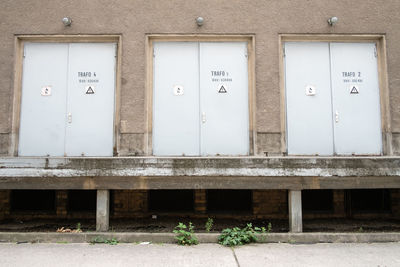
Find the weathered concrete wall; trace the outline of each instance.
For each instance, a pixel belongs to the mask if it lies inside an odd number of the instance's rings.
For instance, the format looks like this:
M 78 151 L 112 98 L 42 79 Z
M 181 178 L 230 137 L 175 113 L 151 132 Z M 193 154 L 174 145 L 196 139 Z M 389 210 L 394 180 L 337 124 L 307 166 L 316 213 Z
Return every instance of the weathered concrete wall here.
M 13 92 L 13 68 L 15 59 L 14 34 L 122 34 L 123 39 L 122 64 L 121 119 L 125 122 L 121 138 L 121 155 L 144 155 L 144 137 L 146 121 L 145 112 L 145 34 L 153 33 L 238 34 L 250 33 L 256 35 L 256 129 L 259 134 L 258 153 L 279 151 L 280 134 L 281 130 L 280 115 L 281 111 L 279 78 L 278 33 L 366 34 L 375 33 L 386 34 L 387 40 L 389 85 L 392 131 L 400 133 L 400 53 L 398 46 L 400 39 L 400 18 L 398 14 L 400 2 L 396 0 L 378 0 L 374 1 L 352 0 L 319 0 L 299 1 L 283 0 L 279 1 L 263 0 L 248 1 L 228 0 L 212 1 L 176 0 L 172 1 L 150 0 L 86 1 L 72 0 L 40 1 L 2 0 L 0 11 L 0 63 L 0 149 L 0 153 L 9 152 L 9 143 L 3 140 L 2 134 L 10 134 Z M 70 16 L 73 21 L 72 27 L 64 27 L 60 19 L 65 16 Z M 327 19 L 332 16 L 338 16 L 339 22 L 334 28 L 327 25 Z M 206 19 L 203 27 L 198 27 L 195 23 L 196 16 L 202 16 Z
M 392 140 L 393 154 L 398 155 L 400 155 L 400 133 L 395 133 L 393 134 L 392 135 Z
M 207 212 L 207 195 L 206 190 L 202 189 L 200 190 L 195 190 L 194 193 L 194 209 L 195 213 L 202 214 L 208 213 Z
M 7 133 L 0 133 L 0 155 L 6 155 L 8 154 L 8 150 L 10 146 L 9 141 L 9 134 Z
M 392 212 L 393 216 L 400 219 L 400 190 L 398 189 L 392 189 L 391 192 L 391 198 Z
M 56 193 L 56 213 L 57 217 L 66 217 L 68 213 L 68 190 L 57 190 Z
M 263 217 L 268 216 L 268 218 L 285 219 L 288 215 L 288 195 L 287 190 L 253 190 L 253 213 L 258 217 Z
M 113 199 L 111 203 L 113 206 L 112 208 L 114 212 L 110 215 L 116 218 L 121 217 L 132 217 L 137 216 L 141 213 L 146 213 L 148 208 L 148 199 L 147 190 L 113 190 Z
M 10 213 L 10 190 L 0 190 L 0 220 L 7 219 Z

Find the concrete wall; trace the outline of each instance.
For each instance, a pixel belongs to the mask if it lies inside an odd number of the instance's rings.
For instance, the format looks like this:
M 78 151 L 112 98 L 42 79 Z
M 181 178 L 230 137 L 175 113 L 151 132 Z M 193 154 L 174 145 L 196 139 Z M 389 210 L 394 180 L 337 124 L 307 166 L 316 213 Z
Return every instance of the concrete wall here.
M 283 33 L 360 34 L 386 34 L 387 40 L 389 88 L 392 131 L 398 134 L 394 135 L 395 152 L 400 155 L 400 89 L 400 51 L 397 46 L 400 41 L 400 18 L 398 14 L 400 2 L 396 0 L 376 0 L 372 1 L 356 0 L 305 0 L 301 1 L 281 0 L 256 0 L 252 1 L 224 0 L 217 1 L 209 0 L 198 1 L 188 0 L 159 1 L 153 0 L 127 0 L 111 1 L 107 0 L 91 1 L 70 0 L 40 1 L 2 0 L 0 12 L 0 77 L 0 155 L 9 154 L 13 96 L 13 68 L 15 59 L 14 34 L 121 34 L 123 39 L 122 64 L 121 118 L 122 124 L 120 140 L 121 144 L 120 155 L 139 155 L 145 152 L 144 136 L 146 123 L 145 110 L 145 34 L 157 33 L 198 34 L 256 34 L 256 112 L 257 149 L 258 153 L 268 152 L 273 153 L 280 152 L 280 135 L 281 131 L 280 114 L 280 100 L 278 42 L 278 34 Z M 70 16 L 73 21 L 72 27 L 66 27 L 60 22 L 63 16 Z M 327 19 L 332 16 L 337 16 L 340 22 L 332 28 L 327 23 Z M 195 23 L 196 16 L 202 16 L 206 19 L 203 27 L 198 27 Z

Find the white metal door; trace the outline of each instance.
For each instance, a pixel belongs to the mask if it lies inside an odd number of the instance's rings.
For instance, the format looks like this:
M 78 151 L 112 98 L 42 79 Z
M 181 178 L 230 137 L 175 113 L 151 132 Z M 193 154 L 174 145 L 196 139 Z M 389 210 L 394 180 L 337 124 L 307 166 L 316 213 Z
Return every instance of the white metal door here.
M 374 43 L 330 43 L 331 61 L 331 69 L 333 96 L 333 106 L 335 121 L 334 125 L 335 147 L 335 153 L 340 154 L 382 154 L 382 149 L 380 107 L 380 99 L 377 67 L 376 48 Z
M 61 156 L 64 154 L 65 120 L 65 114 L 67 82 L 68 44 L 26 43 L 24 47 L 24 57 L 23 64 L 21 106 L 19 137 L 18 155 L 23 156 Z
M 249 151 L 248 102 L 248 77 L 247 54 L 247 43 L 243 42 L 227 43 L 218 43 L 200 43 L 200 92 L 201 134 L 201 155 L 248 155 Z
M 153 115 L 153 155 L 247 155 L 249 149 L 248 126 L 248 100 L 247 47 L 246 43 L 209 43 L 187 42 L 154 42 Z
M 115 58 L 116 44 L 91 43 L 58 44 L 40 43 L 26 43 L 24 48 L 23 77 L 20 124 L 18 155 L 23 156 L 113 156 L 113 129 L 115 74 Z
M 333 139 L 332 116 L 329 59 L 329 43 L 314 43 L 294 42 L 285 44 L 285 73 L 286 95 L 287 129 L 287 134 L 288 154 L 294 155 L 298 154 L 309 155 L 333 155 Z
M 289 154 L 350 155 L 357 155 L 370 154 L 377 155 L 382 153 L 380 106 L 379 86 L 375 43 L 295 43 L 287 42 L 285 46 L 285 72 L 287 123 L 287 141 Z
M 156 42 L 154 45 L 154 57 L 153 66 L 154 70 L 153 99 L 153 155 L 200 155 L 199 124 L 199 74 L 198 43 L 192 42 Z
M 112 43 L 72 43 L 69 47 L 68 88 L 67 105 L 67 118 L 65 151 L 67 156 L 113 156 L 114 97 L 115 79 L 115 68 L 116 44 Z

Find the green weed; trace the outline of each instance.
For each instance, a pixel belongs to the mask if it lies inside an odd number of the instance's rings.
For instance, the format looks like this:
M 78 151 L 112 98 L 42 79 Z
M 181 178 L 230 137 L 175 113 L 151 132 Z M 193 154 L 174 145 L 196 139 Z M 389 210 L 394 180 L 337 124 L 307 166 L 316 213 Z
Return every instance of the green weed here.
M 189 227 L 188 227 L 184 224 L 180 222 L 179 223 L 172 232 L 176 234 L 175 240 L 176 238 L 179 245 L 194 245 L 198 244 L 198 242 L 197 238 L 194 234 L 194 227 L 192 223 L 190 221 L 189 223 Z
M 214 221 L 212 218 L 208 217 L 207 222 L 205 224 L 205 228 L 207 232 L 210 232 L 211 228 L 212 229 Z
M 218 237 L 219 244 L 226 246 L 237 246 L 255 242 L 259 241 L 256 235 L 257 234 L 264 233 L 268 233 L 264 226 L 260 228 L 258 227 L 253 227 L 251 223 L 249 223 L 243 228 L 235 227 L 231 229 L 232 228 L 227 228 L 223 230 L 221 235 Z

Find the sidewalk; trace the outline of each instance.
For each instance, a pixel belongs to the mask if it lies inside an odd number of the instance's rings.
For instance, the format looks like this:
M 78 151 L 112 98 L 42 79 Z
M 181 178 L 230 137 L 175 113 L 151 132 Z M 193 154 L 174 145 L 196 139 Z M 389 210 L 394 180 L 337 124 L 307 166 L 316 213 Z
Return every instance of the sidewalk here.
M 190 247 L 186 247 L 170 244 L 143 244 L 137 243 L 112 245 L 100 244 L 93 245 L 87 244 L 32 244 L 28 243 L 18 244 L 4 243 L 0 244 L 0 266 L 97 266 L 171 266 L 175 267 L 182 266 L 230 266 L 250 267 L 261 266 L 386 266 L 400 266 L 400 243 L 396 243 L 346 244 L 341 243 L 335 244 L 302 244 L 298 245 L 288 244 L 254 244 L 233 248 L 225 247 L 215 244 L 202 244 Z

